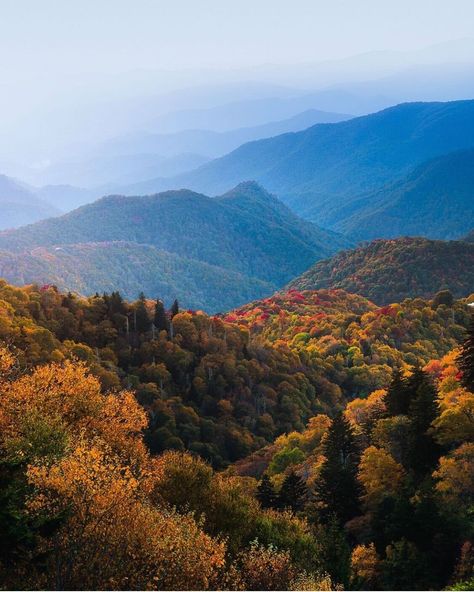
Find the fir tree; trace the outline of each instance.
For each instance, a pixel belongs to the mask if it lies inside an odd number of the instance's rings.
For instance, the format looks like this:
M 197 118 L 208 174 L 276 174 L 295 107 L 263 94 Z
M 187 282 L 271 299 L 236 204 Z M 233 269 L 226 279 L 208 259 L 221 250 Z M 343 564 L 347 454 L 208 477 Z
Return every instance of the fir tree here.
M 385 401 L 388 416 L 407 415 L 409 404 L 408 391 L 407 386 L 402 376 L 401 370 L 398 367 L 393 370 L 391 382 L 387 390 Z
M 409 380 L 409 384 L 412 390 L 408 415 L 412 423 L 413 434 L 412 438 L 410 460 L 411 467 L 415 472 L 421 476 L 432 471 L 436 464 L 440 455 L 440 448 L 429 432 L 432 423 L 439 414 L 436 389 L 429 376 L 421 370 L 416 370 Z
M 264 474 L 261 481 L 258 486 L 256 496 L 262 507 L 266 509 L 276 507 L 277 497 L 275 490 L 271 481 L 268 475 Z
M 458 358 L 458 365 L 462 373 L 461 382 L 466 389 L 474 393 L 474 313 L 471 318 L 470 324 L 465 341 L 464 341 L 461 352 Z
M 176 314 L 180 313 L 179 312 L 179 304 L 177 299 L 175 299 L 170 310 L 170 315 L 172 319 Z
M 155 305 L 154 317 L 154 321 L 155 328 L 159 331 L 164 331 L 162 330 L 169 331 L 169 324 L 167 316 L 165 311 L 164 306 L 162 301 L 158 299 Z
M 333 515 L 343 524 L 355 516 L 359 510 L 359 500 L 360 488 L 357 478 L 357 469 L 358 457 L 353 430 L 348 420 L 340 413 L 334 419 L 329 429 L 323 452 L 326 458 L 322 466 L 316 489 L 318 497 L 323 503 L 325 507 L 324 515 L 328 516 Z
M 151 323 L 146 306 L 146 302 L 145 295 L 141 293 L 137 302 L 136 302 L 134 314 L 135 326 L 135 330 L 139 333 L 145 333 L 150 329 Z
M 283 509 L 290 508 L 294 513 L 303 510 L 305 500 L 307 495 L 307 488 L 302 478 L 297 475 L 293 471 L 285 477 L 278 498 L 278 506 Z

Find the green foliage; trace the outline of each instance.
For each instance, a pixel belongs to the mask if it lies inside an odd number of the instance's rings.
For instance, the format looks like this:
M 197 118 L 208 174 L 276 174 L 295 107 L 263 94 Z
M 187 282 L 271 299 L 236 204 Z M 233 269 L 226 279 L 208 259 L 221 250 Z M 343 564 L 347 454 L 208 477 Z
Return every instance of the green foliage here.
M 226 310 L 272 292 L 306 269 L 318 259 L 330 255 L 348 242 L 299 218 L 274 197 L 254 183 L 244 183 L 220 198 L 212 198 L 185 190 L 138 197 L 109 196 L 75 210 L 66 216 L 50 219 L 0 235 L 0 267 L 5 278 L 13 283 L 52 283 L 65 290 L 72 290 L 85 295 L 119 289 L 128 299 L 135 299 L 140 290 L 170 302 L 176 298 L 186 307 L 212 312 Z

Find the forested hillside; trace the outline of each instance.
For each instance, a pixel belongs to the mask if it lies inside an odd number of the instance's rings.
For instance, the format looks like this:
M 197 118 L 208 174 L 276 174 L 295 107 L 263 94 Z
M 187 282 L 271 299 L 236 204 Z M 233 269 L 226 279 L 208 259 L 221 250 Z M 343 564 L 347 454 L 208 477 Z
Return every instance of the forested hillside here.
M 467 341 L 458 368 L 454 349 L 464 340 L 471 313 L 466 300 L 449 301 L 413 299 L 381 308 L 362 297 L 339 290 L 292 291 L 248 305 L 221 318 L 180 310 L 177 301 L 168 312 L 160 301 L 125 302 L 117 292 L 83 299 L 47 286 L 18 288 L 0 283 L 0 456 L 1 536 L 2 581 L 10 589 L 88 588 L 237 589 L 395 589 L 440 587 L 472 578 L 470 505 L 472 490 L 472 342 Z
M 169 305 L 177 298 L 187 308 L 212 312 L 227 310 L 234 306 L 272 293 L 275 289 L 275 284 L 263 281 L 220 267 L 141 244 L 117 241 L 66 245 L 59 247 L 39 247 L 26 252 L 0 251 L 0 275 L 16 285 L 23 285 L 27 283 L 52 284 L 63 290 L 70 290 L 84 295 L 117 290 L 126 298 L 134 300 L 140 289 L 151 295 L 158 294 Z
M 289 284 L 289 288 L 300 290 L 315 290 L 323 288 L 341 288 L 350 292 L 360 294 L 381 305 L 399 301 L 417 296 L 431 299 L 439 290 L 448 290 L 457 298 L 474 293 L 474 245 L 459 241 L 436 241 L 419 238 L 401 238 L 389 240 L 378 240 L 352 250 L 342 252 L 329 259 L 319 262 Z
M 182 296 L 187 307 L 202 307 L 209 311 L 223 310 L 272 292 L 306 269 L 317 260 L 332 254 L 349 243 L 338 235 L 318 228 L 309 222 L 301 220 L 273 196 L 254 183 L 243 183 L 218 199 L 183 190 L 151 196 L 134 197 L 110 196 L 65 215 L 12 231 L 0 233 L 0 250 L 9 251 L 0 256 L 3 277 L 13 282 L 59 283 L 63 288 L 75 290 L 82 286 L 86 295 L 106 289 L 122 289 L 133 299 L 145 287 L 152 297 Z M 109 254 L 111 258 L 111 271 L 101 263 Z M 175 277 L 169 265 L 171 261 L 179 262 Z M 192 296 L 186 286 L 195 286 L 200 296 Z M 215 294 L 222 290 L 221 303 L 216 302 Z M 190 259 L 200 263 L 195 266 L 189 264 Z M 98 260 L 92 259 L 95 251 Z
M 1 309 L 1 338 L 19 350 L 20 362 L 27 365 L 78 357 L 88 362 L 106 387 L 134 386 L 138 398 L 154 415 L 147 437 L 154 451 L 170 447 L 194 449 L 218 467 L 247 454 L 285 431 L 302 428 L 313 414 L 342 407 L 346 399 L 386 386 L 393 367 L 427 362 L 445 354 L 458 343 L 468 322 L 469 312 L 463 301 L 442 304 L 416 299 L 381 309 L 362 297 L 339 290 L 301 293 L 294 291 L 253 303 L 221 318 L 187 311 L 165 313 L 163 304 L 142 298 L 132 303 L 126 302 L 116 293 L 85 299 L 59 292 L 53 287 L 18 289 L 3 283 L 0 291 Z
M 406 177 L 396 183 L 392 183 L 370 194 L 353 201 L 348 208 L 333 207 L 329 225 L 356 240 L 366 240 L 376 238 L 393 237 L 409 235 L 443 239 L 460 238 L 471 228 L 474 217 L 474 149 L 447 154 L 422 164 Z

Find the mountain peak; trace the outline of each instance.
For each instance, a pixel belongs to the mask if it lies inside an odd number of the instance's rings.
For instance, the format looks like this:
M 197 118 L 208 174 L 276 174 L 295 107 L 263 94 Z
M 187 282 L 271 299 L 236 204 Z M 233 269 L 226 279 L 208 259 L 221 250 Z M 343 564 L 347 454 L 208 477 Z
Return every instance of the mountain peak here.
M 227 202 L 233 201 L 240 204 L 244 203 L 258 203 L 275 206 L 276 204 L 283 205 L 277 197 L 267 191 L 264 187 L 254 180 L 249 180 L 237 184 L 234 188 L 220 196 L 220 199 L 224 200 Z

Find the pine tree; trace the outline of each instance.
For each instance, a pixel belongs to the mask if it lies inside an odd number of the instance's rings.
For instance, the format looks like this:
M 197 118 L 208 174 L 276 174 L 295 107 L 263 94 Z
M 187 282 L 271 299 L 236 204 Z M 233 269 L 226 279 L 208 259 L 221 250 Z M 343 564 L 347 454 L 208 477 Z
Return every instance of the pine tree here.
M 162 301 L 158 299 L 155 305 L 154 317 L 154 321 L 155 328 L 159 331 L 164 331 L 162 330 L 169 331 L 169 322 L 165 311 L 164 306 Z
M 410 393 L 411 400 L 408 412 L 408 415 L 412 423 L 413 434 L 411 445 L 410 464 L 412 469 L 420 476 L 432 471 L 439 458 L 441 450 L 439 446 L 429 432 L 432 423 L 439 414 L 439 408 L 437 400 L 437 391 L 429 376 L 424 371 L 417 369 L 409 380 L 410 388 L 414 390 Z
M 278 497 L 278 506 L 283 509 L 290 508 L 293 512 L 297 512 L 303 509 L 305 500 L 307 495 L 307 488 L 302 478 L 292 471 L 292 472 L 287 475 L 284 480 Z
M 392 375 L 391 382 L 387 390 L 385 401 L 388 416 L 407 415 L 409 404 L 408 391 L 406 383 L 403 378 L 400 368 L 397 367 L 393 370 Z
M 275 490 L 271 481 L 267 474 L 264 474 L 261 481 L 258 486 L 256 496 L 262 507 L 266 509 L 276 507 L 277 497 Z
M 358 514 L 359 508 L 360 487 L 357 478 L 357 469 L 358 457 L 353 430 L 348 420 L 340 413 L 333 420 L 328 432 L 323 451 L 326 458 L 322 466 L 319 479 L 316 486 L 316 490 L 318 497 L 325 507 L 324 515 L 329 516 L 334 515 L 343 524 Z
M 151 323 L 146 306 L 146 301 L 145 294 L 141 293 L 138 300 L 135 305 L 135 317 L 134 315 L 135 323 L 135 330 L 139 333 L 144 333 L 148 331 L 151 327 Z
M 179 312 L 179 304 L 177 299 L 175 299 L 170 310 L 170 315 L 172 319 L 176 314 L 180 313 Z
M 466 389 L 474 393 L 474 313 L 471 318 L 470 324 L 465 341 L 464 341 L 461 352 L 458 358 L 458 365 L 462 373 L 461 382 Z

